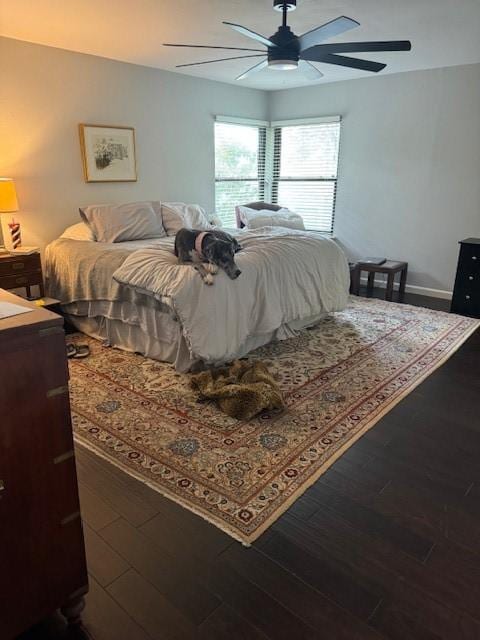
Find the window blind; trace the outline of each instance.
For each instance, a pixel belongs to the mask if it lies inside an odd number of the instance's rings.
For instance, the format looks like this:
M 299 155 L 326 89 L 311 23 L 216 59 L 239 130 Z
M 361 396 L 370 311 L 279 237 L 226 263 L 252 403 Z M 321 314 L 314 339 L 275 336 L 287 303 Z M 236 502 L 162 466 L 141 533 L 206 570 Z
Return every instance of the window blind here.
M 254 124 L 243 124 L 239 122 L 216 121 L 215 126 L 215 193 L 216 213 L 226 227 L 236 227 L 235 206 L 258 200 L 264 200 L 265 194 L 265 164 L 266 142 L 266 126 Z
M 301 215 L 307 229 L 325 232 L 332 232 L 334 219 L 340 133 L 340 120 L 308 124 L 274 126 L 273 176 L 271 193 L 272 201 L 290 209 Z

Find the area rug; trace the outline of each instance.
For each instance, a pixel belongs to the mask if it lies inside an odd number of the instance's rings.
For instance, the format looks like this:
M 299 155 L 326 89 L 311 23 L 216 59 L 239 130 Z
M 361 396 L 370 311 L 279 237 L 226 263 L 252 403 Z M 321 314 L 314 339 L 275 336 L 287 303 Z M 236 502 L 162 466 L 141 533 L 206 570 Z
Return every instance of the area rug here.
M 312 329 L 302 331 L 297 337 L 258 349 L 248 357 L 265 361 L 286 396 L 287 409 L 283 412 L 264 413 L 248 422 L 240 422 L 223 414 L 212 404 L 199 403 L 189 384 L 189 375 L 177 373 L 171 366 L 135 354 L 104 347 L 97 341 L 76 333 L 72 339 L 90 343 L 91 355 L 87 360 L 71 361 L 71 400 L 75 436 L 77 441 L 161 493 L 206 519 L 247 546 L 270 526 L 321 474 L 386 413 L 438 367 L 463 343 L 479 324 L 476 320 L 426 309 L 369 299 L 352 297 L 348 309 L 327 317 Z

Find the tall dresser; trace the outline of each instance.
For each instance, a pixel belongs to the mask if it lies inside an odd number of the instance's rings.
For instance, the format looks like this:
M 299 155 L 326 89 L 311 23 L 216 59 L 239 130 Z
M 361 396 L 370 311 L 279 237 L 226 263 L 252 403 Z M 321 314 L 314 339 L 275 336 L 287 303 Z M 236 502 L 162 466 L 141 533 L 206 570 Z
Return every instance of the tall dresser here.
M 451 307 L 451 312 L 463 315 L 480 318 L 480 238 L 468 238 L 460 242 L 460 250 L 455 283 Z
M 71 424 L 68 388 L 68 371 L 62 318 L 44 309 L 35 308 L 30 312 L 0 320 L 0 639 L 9 640 L 60 608 L 69 621 L 78 621 L 83 605 L 83 596 L 88 590 L 83 534 L 81 522 Z M 6 302 L 32 308 L 32 304 L 0 289 L 0 304 Z

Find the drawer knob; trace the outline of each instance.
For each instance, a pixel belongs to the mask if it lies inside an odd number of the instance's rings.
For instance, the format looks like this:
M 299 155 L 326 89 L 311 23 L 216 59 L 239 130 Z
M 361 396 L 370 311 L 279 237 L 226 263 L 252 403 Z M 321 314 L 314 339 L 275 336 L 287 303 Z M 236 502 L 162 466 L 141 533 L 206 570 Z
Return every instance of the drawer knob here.
M 12 269 L 15 270 L 22 270 L 25 268 L 25 264 L 22 262 L 12 263 Z
M 28 278 L 26 277 L 19 277 L 17 278 L 16 278 L 15 282 L 20 285 L 28 282 Z
M 474 278 L 474 277 L 470 275 L 469 277 L 468 275 L 468 278 L 471 282 Z
M 472 260 L 477 260 L 477 256 L 472 256 Z
M 471 296 L 470 295 L 466 295 L 465 298 L 467 300 L 469 300 Z

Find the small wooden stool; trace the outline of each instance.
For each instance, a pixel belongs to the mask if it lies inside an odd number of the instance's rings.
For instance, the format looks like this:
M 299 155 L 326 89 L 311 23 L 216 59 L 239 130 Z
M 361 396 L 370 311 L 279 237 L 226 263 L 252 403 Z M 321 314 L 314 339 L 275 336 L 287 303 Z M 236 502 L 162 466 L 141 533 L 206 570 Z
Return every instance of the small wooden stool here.
M 367 292 L 371 294 L 374 286 L 376 273 L 383 273 L 388 275 L 385 298 L 388 302 L 392 300 L 395 275 L 400 272 L 399 300 L 403 300 L 404 296 L 408 269 L 408 262 L 392 261 L 388 260 L 380 265 L 358 261 L 357 268 L 354 274 L 355 281 L 352 287 L 352 291 L 355 295 L 359 295 L 360 287 L 360 279 L 362 270 L 368 272 L 368 277 Z

